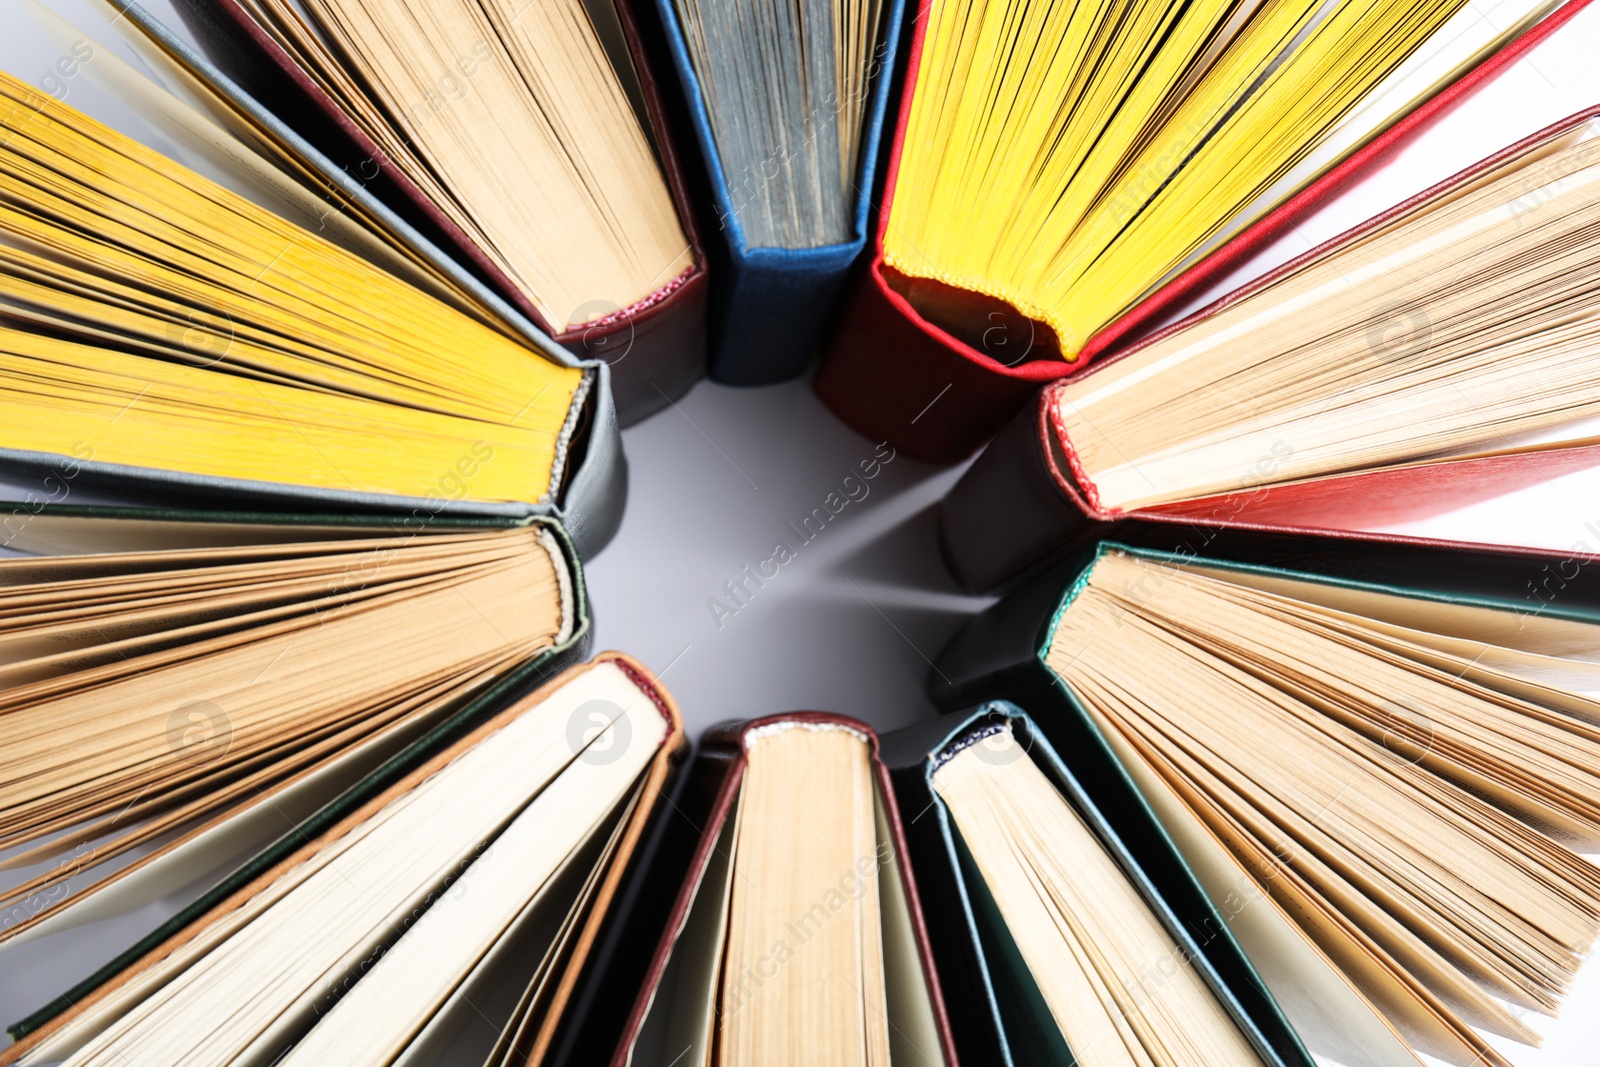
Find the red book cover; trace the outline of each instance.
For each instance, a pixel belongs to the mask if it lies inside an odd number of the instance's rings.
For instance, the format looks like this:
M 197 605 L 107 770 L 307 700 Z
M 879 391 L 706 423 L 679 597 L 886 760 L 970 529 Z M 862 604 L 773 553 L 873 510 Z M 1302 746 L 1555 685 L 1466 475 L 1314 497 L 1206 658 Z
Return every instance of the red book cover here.
M 915 459 L 946 464 L 962 460 L 980 447 L 1023 407 L 1040 384 L 1062 378 L 1135 339 L 1221 280 L 1333 196 L 1358 179 L 1569 21 L 1590 1 L 1569 0 L 1297 193 L 1156 291 L 1087 342 L 1075 360 L 1025 358 L 1030 344 L 1026 324 L 1008 322 L 1015 314 L 994 319 L 975 299 L 962 294 L 967 313 L 996 324 L 998 333 L 983 352 L 923 318 L 904 295 L 911 283 L 883 261 L 883 245 L 932 0 L 920 0 L 909 53 L 905 87 L 889 156 L 876 234 L 841 303 L 815 385 L 819 396 L 839 418 L 871 439 L 886 440 Z M 1007 348 L 1022 348 L 1022 358 L 1006 363 Z
M 1427 518 L 1600 463 L 1600 445 L 1557 447 L 1310 479 L 1124 511 L 1104 505 L 1079 462 L 1056 400 L 1064 381 L 1040 389 L 1002 430 L 947 495 L 941 507 L 940 527 L 945 559 L 960 582 L 972 590 L 990 589 L 1066 556 L 1094 538 L 1126 524 L 1157 523 L 1254 530 L 1267 533 L 1300 532 L 1398 542 L 1425 540 L 1363 531 Z M 1510 146 L 1309 251 L 1145 339 L 1094 364 L 1072 380 L 1090 376 L 1269 287 L 1301 267 L 1388 225 L 1391 221 L 1600 116 L 1600 105 L 1569 117 Z

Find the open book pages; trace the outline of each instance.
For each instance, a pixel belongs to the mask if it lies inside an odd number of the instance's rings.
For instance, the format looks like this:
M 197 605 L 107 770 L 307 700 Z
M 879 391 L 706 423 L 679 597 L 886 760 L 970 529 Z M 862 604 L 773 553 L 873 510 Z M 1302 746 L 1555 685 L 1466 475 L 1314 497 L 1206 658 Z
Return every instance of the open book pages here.
M 669 720 L 620 666 L 606 661 L 565 675 L 555 686 L 510 706 L 213 909 L 26 1051 L 21 1063 L 115 1064 L 364 1063 L 469 1062 L 451 1050 L 452 1032 L 469 1023 L 477 1001 L 492 1001 L 500 981 L 533 992 L 559 979 L 559 961 L 581 915 L 593 902 L 592 865 L 613 853 L 617 829 L 638 798 L 644 772 L 668 735 Z M 602 717 L 600 732 L 574 745 L 569 727 L 575 716 Z M 516 1029 L 519 1019 L 495 1019 L 500 1027 Z M 537 994 L 509 1004 L 537 1004 Z M 584 758 L 597 745 L 603 758 Z
M 808 248 L 851 240 L 864 119 L 872 78 L 890 73 L 875 68 L 884 9 L 883 0 L 814 0 L 796 5 L 753 0 L 732 3 L 680 0 L 676 5 L 715 137 L 722 173 L 747 243 L 753 247 Z
M 1600 868 L 1578 853 L 1600 838 L 1600 625 L 1488 607 L 1112 549 L 1101 553 L 1058 618 L 1045 659 L 1112 742 L 1214 897 L 1227 898 L 1238 936 L 1311 1048 L 1324 1052 L 1364 1030 L 1362 1062 L 1406 1063 L 1406 1048 L 1455 1063 L 1505 1067 L 1507 1042 L 1537 1044 L 1536 1014 L 1553 1015 L 1600 930 Z M 1319 968 L 1345 980 L 1342 989 L 1308 998 Z M 1343 1018 L 1317 1018 L 1334 996 L 1349 1002 Z M 1290 929 L 1251 935 L 1250 925 L 1275 922 Z
M 635 1067 L 731 1067 L 757 1063 L 788 1067 L 940 1067 L 943 1059 L 907 897 L 867 737 L 842 723 L 778 720 L 744 733 L 747 760 L 734 809 L 711 831 L 719 835 L 631 1056 Z
M 45 515 L 27 519 L 23 541 L 120 542 L 124 550 L 0 559 L 0 719 L 8 742 L 0 748 L 0 941 L 24 938 L 136 909 L 242 862 L 483 689 L 569 637 L 575 628 L 573 579 L 559 544 L 541 527 L 396 533 L 383 527 L 170 523 Z
M 1587 442 L 1600 433 L 1600 381 L 1591 358 L 1600 330 L 1600 139 L 1592 122 L 1541 145 L 1472 182 L 1438 196 L 1357 240 L 1345 242 L 1223 309 L 1055 390 L 1058 425 L 1099 505 L 1110 510 L 1146 507 L 1319 477 Z
M 1046 0 L 1025 4 L 933 0 L 884 237 L 884 258 L 915 307 L 962 337 L 965 319 L 1020 312 L 1070 360 L 1092 337 L 1181 267 L 1250 223 L 1397 120 L 1554 5 L 1546 0 L 1502 0 L 1489 12 L 1460 0 L 1413 3 L 1386 0 L 1084 5 Z
M 1075 1061 L 1097 1067 L 1219 1067 L 1261 1064 L 1261 1059 L 1194 966 L 1178 966 L 1153 989 L 1147 988 L 1152 961 L 1183 959 L 1185 954 L 1137 888 L 1080 815 L 1018 745 L 1008 725 L 943 759 L 931 781 Z
M 568 439 L 590 381 L 581 370 L 557 364 L 376 266 L 8 75 L 0 74 L 0 308 L 0 410 L 5 448 L 146 469 L 338 490 L 421 497 L 437 493 L 441 477 L 470 466 L 464 500 L 539 503 L 560 488 Z
M 653 296 L 694 266 L 692 253 L 646 133 L 582 0 L 523 3 L 516 0 L 411 0 L 399 3 L 333 3 L 326 0 L 241 0 L 241 6 L 374 144 L 529 298 L 556 332 L 629 308 Z

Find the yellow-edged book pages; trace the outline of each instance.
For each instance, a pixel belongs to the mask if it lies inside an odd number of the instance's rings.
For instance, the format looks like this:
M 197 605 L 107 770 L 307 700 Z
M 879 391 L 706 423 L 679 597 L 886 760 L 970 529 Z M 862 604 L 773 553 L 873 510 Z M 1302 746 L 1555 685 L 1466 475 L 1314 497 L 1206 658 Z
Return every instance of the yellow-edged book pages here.
M 1076 4 L 1060 0 L 931 0 L 883 243 L 884 261 L 894 273 L 947 287 L 939 298 L 919 299 L 919 286 L 909 285 L 911 303 L 936 323 L 961 293 L 1003 301 L 1045 327 L 1067 359 L 1156 286 L 1338 162 L 1553 6 L 1546 0 L 1502 0 L 1488 13 L 1462 0 L 1291 0 Z
M 556 364 L 498 331 L 8 75 L 0 78 L 0 449 L 165 472 L 360 493 L 428 498 L 449 478 L 457 500 L 536 503 L 552 498 L 562 479 L 566 444 L 591 381 L 583 370 Z

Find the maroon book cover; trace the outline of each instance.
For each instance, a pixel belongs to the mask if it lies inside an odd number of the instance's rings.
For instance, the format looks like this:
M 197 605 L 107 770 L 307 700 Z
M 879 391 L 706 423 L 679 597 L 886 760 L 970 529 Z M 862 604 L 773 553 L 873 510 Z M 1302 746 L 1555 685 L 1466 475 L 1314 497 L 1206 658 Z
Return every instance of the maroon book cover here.
M 688 196 L 679 155 L 668 132 L 661 92 L 631 4 L 618 2 L 618 16 L 639 81 L 651 136 L 695 265 L 644 300 L 575 329 L 546 321 L 530 301 L 461 229 L 451 222 L 410 178 L 402 172 L 258 24 L 236 0 L 175 0 L 175 5 L 212 60 L 249 93 L 379 199 L 482 280 L 505 301 L 580 358 L 602 359 L 610 364 L 619 420 L 628 426 L 682 395 L 704 373 L 707 285 L 704 248 Z
M 611 1067 L 628 1067 L 652 1004 L 659 992 L 679 936 L 683 931 L 723 827 L 737 801 L 746 766 L 747 736 L 754 730 L 785 723 L 815 723 L 840 725 L 865 737 L 870 747 L 873 772 L 892 838 L 894 860 L 903 881 L 913 929 L 945 1064 L 956 1067 L 956 1054 L 890 774 L 880 757 L 879 739 L 868 725 L 844 716 L 820 712 L 794 712 L 716 727 L 704 736 L 683 795 L 679 799 L 679 810 L 693 825 L 694 834 L 682 836 L 688 859 L 663 857 L 673 876 L 682 875 L 680 887 L 611 1062 Z

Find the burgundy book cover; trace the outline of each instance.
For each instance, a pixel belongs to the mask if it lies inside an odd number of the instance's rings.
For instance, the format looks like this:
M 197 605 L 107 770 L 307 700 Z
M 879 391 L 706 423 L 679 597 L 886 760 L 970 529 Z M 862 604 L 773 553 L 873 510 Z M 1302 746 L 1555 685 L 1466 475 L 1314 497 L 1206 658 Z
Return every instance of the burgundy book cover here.
M 1157 290 L 1092 339 L 1072 362 L 1054 357 L 1027 360 L 1030 349 L 1046 348 L 1029 335 L 1015 336 L 1026 324 L 1005 322 L 987 353 L 922 318 L 905 296 L 916 285 L 919 299 L 958 299 L 972 306 L 962 309 L 982 323 L 1001 308 L 984 309 L 968 294 L 936 293 L 937 283 L 913 282 L 884 264 L 882 252 L 931 1 L 920 0 L 874 241 L 843 296 L 815 386 L 820 397 L 839 418 L 871 439 L 886 440 L 915 459 L 944 464 L 958 462 L 979 448 L 1026 404 L 1039 385 L 1064 377 L 1137 337 L 1222 279 L 1517 60 L 1575 16 L 1591 0 L 1570 0 L 1418 107 L 1299 192 Z M 1008 347 L 1023 349 L 1008 360 Z
M 1419 520 L 1600 463 L 1600 445 L 1583 445 L 1334 476 L 1223 494 L 1124 512 L 1104 505 L 1077 460 L 1056 400 L 1065 382 L 1045 387 L 1004 427 L 940 505 L 940 536 L 946 560 L 958 580 L 970 590 L 989 590 L 1062 558 L 1121 523 L 1154 523 L 1243 528 L 1271 532 L 1302 531 L 1337 537 L 1380 526 Z M 1221 311 L 1343 245 L 1352 243 L 1428 202 L 1569 131 L 1600 118 L 1599 105 L 1557 122 L 1330 240 L 1136 344 L 1095 364 L 1073 379 L 1088 376 Z
M 517 289 L 462 230 L 449 220 L 250 16 L 237 0 L 175 0 L 175 6 L 216 63 L 245 89 L 397 213 L 477 275 L 512 306 L 580 358 L 603 359 L 613 367 L 612 382 L 620 423 L 626 427 L 681 396 L 704 373 L 707 285 L 704 249 L 690 202 L 678 151 L 668 130 L 662 95 L 631 3 L 618 2 L 616 8 L 642 93 L 652 140 L 682 226 L 693 251 L 694 265 L 648 298 L 578 328 L 547 322 L 524 293 Z
M 660 986 L 679 935 L 683 929 L 724 822 L 736 803 L 746 765 L 746 735 L 752 730 L 780 723 L 835 723 L 865 735 L 869 741 L 873 769 L 893 841 L 895 861 L 904 882 L 908 905 L 946 1065 L 958 1067 L 953 1041 L 890 774 L 880 756 L 879 738 L 869 726 L 849 717 L 823 712 L 793 712 L 715 727 L 704 735 L 678 804 L 687 832 L 681 835 L 685 848 L 683 857 L 663 856 L 651 873 L 658 886 L 670 876 L 681 880 L 679 889 L 614 1054 L 610 1067 L 627 1067 L 647 1015 Z

